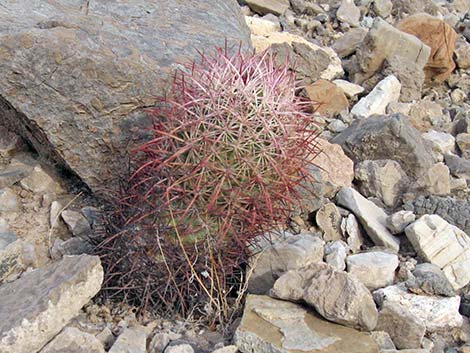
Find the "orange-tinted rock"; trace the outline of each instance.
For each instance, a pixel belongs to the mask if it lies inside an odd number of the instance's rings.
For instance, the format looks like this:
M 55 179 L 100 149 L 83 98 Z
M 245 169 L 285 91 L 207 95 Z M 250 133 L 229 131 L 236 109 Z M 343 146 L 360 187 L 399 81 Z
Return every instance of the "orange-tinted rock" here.
M 447 24 L 443 21 L 439 19 L 424 13 L 419 13 L 408 17 L 403 20 L 398 24 L 397 28 L 405 32 L 413 35 L 420 39 L 425 44 L 431 47 L 431 54 L 427 63 L 424 69 L 426 77 L 426 80 L 442 82 L 448 78 L 456 66 L 452 58 L 455 46 L 456 38 L 456 32 Z
M 333 116 L 348 108 L 349 104 L 348 100 L 344 92 L 338 86 L 331 82 L 326 80 L 321 79 L 305 88 L 308 98 L 313 101 L 315 107 L 317 112 L 328 116 Z

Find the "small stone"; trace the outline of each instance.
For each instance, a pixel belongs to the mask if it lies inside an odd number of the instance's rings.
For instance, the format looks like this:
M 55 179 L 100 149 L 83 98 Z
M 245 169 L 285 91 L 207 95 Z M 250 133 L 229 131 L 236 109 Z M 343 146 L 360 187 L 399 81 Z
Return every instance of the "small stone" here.
M 339 271 L 343 271 L 346 267 L 345 262 L 347 255 L 349 249 L 347 244 L 340 240 L 336 240 L 325 245 L 325 262 L 327 263 L 335 269 Z
M 404 211 L 399 211 L 387 217 L 386 224 L 387 228 L 391 231 L 392 234 L 399 234 L 403 232 L 407 226 L 415 221 L 416 217 L 413 212 L 402 210 Z
M 99 340 L 94 336 L 88 333 L 83 332 L 76 328 L 72 327 L 67 327 L 40 351 L 43 353 L 105 353 L 103 346 Z
M 17 195 L 9 188 L 4 188 L 6 189 L 0 189 L 0 212 L 12 212 L 19 211 L 20 207 L 20 203 L 19 203 Z
M 21 186 L 25 189 L 32 192 L 37 193 L 50 193 L 61 194 L 65 191 L 62 187 L 49 172 L 46 172 L 40 165 L 36 165 L 33 169 L 31 174 L 25 178 L 20 181 Z
M 423 139 L 427 140 L 431 142 L 434 150 L 442 154 L 445 154 L 451 152 L 455 152 L 455 144 L 456 140 L 453 135 L 443 132 L 439 132 L 434 130 L 430 130 L 429 132 L 422 134 Z
M 353 0 L 341 0 L 341 4 L 336 13 L 336 16 L 339 21 L 346 23 L 354 27 L 359 27 L 359 22 L 361 13 L 359 8 L 355 4 Z
M 181 344 L 177 345 L 169 346 L 165 349 L 164 353 L 194 353 L 194 350 L 192 346 L 188 344 Z
M 461 154 L 462 158 L 470 160 L 470 133 L 462 133 L 457 135 L 456 140 L 458 146 L 461 152 Z
M 408 116 L 411 109 L 412 105 L 411 103 L 399 102 L 393 102 L 389 103 L 386 110 L 387 114 L 392 114 L 399 113 L 403 115 Z
M 470 179 L 470 160 L 451 154 L 446 154 L 444 157 L 445 162 L 449 169 L 452 175 L 459 178 Z
M 149 348 L 149 353 L 162 353 L 171 341 L 170 338 L 169 334 L 164 332 L 159 332 L 154 335 L 150 343 Z
M 467 188 L 467 183 L 465 178 L 459 178 L 451 177 L 450 180 L 450 184 L 451 192 L 456 191 L 466 190 Z
M 0 170 L 0 190 L 11 186 L 25 178 L 29 175 L 33 168 L 29 166 L 20 162 L 12 162 L 7 167 Z
M 289 7 L 289 0 L 245 0 L 246 4 L 255 12 L 264 15 L 270 13 L 274 14 L 279 16 L 285 13 L 285 12 Z
M 101 332 L 96 335 L 96 337 L 101 343 L 102 344 L 106 351 L 108 351 L 115 341 L 115 338 L 111 330 L 107 327 L 105 327 Z
M 77 237 L 73 237 L 64 241 L 60 239 L 55 239 L 52 247 L 50 251 L 51 259 L 56 260 L 61 259 L 65 255 L 75 255 L 88 254 L 92 253 L 93 245 L 81 238 Z
M 395 276 L 395 271 L 398 267 L 399 263 L 397 255 L 378 251 L 356 254 L 348 256 L 346 260 L 348 273 L 352 274 L 362 282 L 368 289 L 373 290 L 393 284 Z
M 457 88 L 453 90 L 450 95 L 451 97 L 452 102 L 455 104 L 459 104 L 463 102 L 468 98 L 468 94 L 461 89 L 459 88 Z
M 0 125 L 0 156 L 7 158 L 12 156 L 16 152 L 17 152 L 21 144 L 20 138 L 15 134 L 8 130 L 4 127 Z
M 324 231 L 323 238 L 325 241 L 342 240 L 341 225 L 341 217 L 337 207 L 331 202 L 324 205 L 317 211 L 316 216 L 316 222 L 319 227 Z
M 418 130 L 424 133 L 432 129 L 442 129 L 446 125 L 450 123 L 450 118 L 443 110 L 442 106 L 435 102 L 425 99 L 414 104 L 413 104 L 408 115 L 411 124 Z
M 383 331 L 372 331 L 370 334 L 374 341 L 378 344 L 381 351 L 386 350 L 395 350 L 396 348 L 390 336 L 387 332 Z
M 343 91 L 333 83 L 329 81 L 321 79 L 305 87 L 306 94 L 311 101 L 315 111 L 320 114 L 332 117 L 344 110 L 348 109 L 349 103 Z
M 393 4 L 391 0 L 374 0 L 372 4 L 372 8 L 376 15 L 383 18 L 386 18 L 390 16 L 392 10 Z
M 350 250 L 354 253 L 359 252 L 364 241 L 358 222 L 354 214 L 350 214 L 345 218 L 343 218 L 341 226 L 343 234 L 347 235 L 347 243 Z
M 352 108 L 351 113 L 358 118 L 366 118 L 375 114 L 385 114 L 387 105 L 393 102 L 397 102 L 400 96 L 401 85 L 397 78 L 393 75 L 389 75 L 377 84 L 375 88 L 365 97 L 364 97 Z
M 245 16 L 245 20 L 252 34 L 262 36 L 267 36 L 271 33 L 275 32 L 279 32 L 281 29 L 280 24 L 267 20 L 257 17 Z
M 237 353 L 238 351 L 238 347 L 234 345 L 227 345 L 229 346 L 222 347 L 215 350 L 211 353 Z
M 83 238 L 85 239 L 91 235 L 92 231 L 90 225 L 88 221 L 81 213 L 74 211 L 68 210 L 64 210 L 61 214 L 61 216 L 67 226 L 74 236 Z
M 440 268 L 437 266 L 430 263 L 423 263 L 416 266 L 412 273 L 414 276 L 405 282 L 406 286 L 410 292 L 417 294 L 421 294 L 443 296 L 451 297 L 456 295 L 451 285 Z
M 449 168 L 445 164 L 441 162 L 434 165 L 420 177 L 418 178 L 417 183 L 418 187 L 425 190 L 430 194 L 435 195 L 446 195 L 450 194 L 451 190 L 450 183 L 450 172 Z
M 332 45 L 332 49 L 337 53 L 340 58 L 344 58 L 354 53 L 363 41 L 368 32 L 365 28 L 360 27 L 358 28 L 354 28 L 345 33 L 345 34 Z
M 147 336 L 145 332 L 142 328 L 138 327 L 124 329 L 122 333 L 118 337 L 113 345 L 109 351 L 109 353 L 146 353 L 146 342 Z
M 350 82 L 345 80 L 338 79 L 333 81 L 333 83 L 343 90 L 347 97 L 352 98 L 364 92 L 364 88 L 361 86 Z
M 461 69 L 466 69 L 470 68 L 470 45 L 467 41 L 463 40 L 458 40 L 456 44 L 456 46 L 455 53 L 457 66 Z
M 344 122 L 338 119 L 335 119 L 328 124 L 327 129 L 333 132 L 334 133 L 339 133 L 345 130 L 347 127 L 344 123 Z

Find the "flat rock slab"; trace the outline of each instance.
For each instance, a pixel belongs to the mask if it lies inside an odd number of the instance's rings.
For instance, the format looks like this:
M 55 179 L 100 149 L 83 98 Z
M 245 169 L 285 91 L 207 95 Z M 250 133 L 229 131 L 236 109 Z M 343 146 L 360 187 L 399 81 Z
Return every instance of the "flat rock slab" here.
M 28 0 L 3 0 L 0 7 L 0 77 L 0 115 L 12 130 L 22 135 L 44 156 L 72 170 L 95 191 L 109 180 L 115 180 L 125 161 L 123 156 L 128 148 L 145 137 L 142 128 L 148 124 L 148 116 L 142 111 L 155 103 L 155 98 L 168 88 L 167 78 L 180 63 L 200 57 L 197 51 L 212 52 L 215 46 L 225 47 L 225 40 L 234 45 L 243 42 L 246 48 L 250 48 L 250 34 L 236 0 L 198 0 L 135 0 L 125 1 L 103 0 L 48 0 L 32 2 Z
M 288 302 L 276 300 L 266 296 L 249 295 L 247 298 L 243 318 L 235 334 L 235 343 L 242 353 L 288 353 L 292 352 L 339 353 L 379 353 L 379 348 L 372 338 L 365 334 L 350 328 L 328 322 L 320 318 L 299 305 Z
M 80 309 L 100 290 L 103 277 L 103 270 L 98 257 L 86 255 L 68 257 L 45 268 L 29 272 L 14 282 L 6 284 L 0 287 L 0 347 L 0 352 L 31 353 L 37 352 L 48 342 L 57 335 L 70 320 L 79 313 Z

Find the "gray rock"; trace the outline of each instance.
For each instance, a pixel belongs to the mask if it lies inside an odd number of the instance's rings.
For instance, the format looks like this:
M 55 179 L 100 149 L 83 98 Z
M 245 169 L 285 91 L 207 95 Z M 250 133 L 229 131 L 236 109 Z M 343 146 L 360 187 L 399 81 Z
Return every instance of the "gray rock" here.
M 27 353 L 36 352 L 54 337 L 100 289 L 103 278 L 103 271 L 98 257 L 84 255 L 73 257 L 68 257 L 43 269 L 40 269 L 27 273 L 14 282 L 5 284 L 0 287 L 0 315 L 3 319 L 0 323 L 0 351 L 20 353 Z
M 395 271 L 398 267 L 399 263 L 397 255 L 379 251 L 373 251 L 369 252 L 357 254 L 348 256 L 346 260 L 348 273 L 352 274 L 368 288 L 368 289 L 373 290 L 393 284 L 395 276 Z
M 355 216 L 351 213 L 345 218 L 343 218 L 341 226 L 342 228 L 343 234 L 347 237 L 346 241 L 350 250 L 354 253 L 358 252 L 361 248 L 364 241 L 358 222 Z
M 341 58 L 343 58 L 353 54 L 363 41 L 368 31 L 361 27 L 359 28 L 354 28 L 347 32 L 340 38 L 333 43 L 332 48 L 338 55 Z
M 461 178 L 470 179 L 470 160 L 468 160 L 452 154 L 446 154 L 444 157 L 446 165 L 447 165 L 449 169 L 451 174 L 459 178 Z
M 0 283 L 9 282 L 16 279 L 19 275 L 29 267 L 35 264 L 36 258 L 35 249 L 33 245 L 22 240 L 19 239 L 8 243 L 4 248 L 0 250 Z M 5 241 L 6 242 L 13 239 L 13 234 L 8 234 L 4 236 L 10 239 Z
M 334 138 L 331 142 L 336 143 L 341 145 L 346 155 L 355 161 L 390 159 L 397 161 L 409 176 L 419 176 L 431 167 L 433 163 L 431 154 L 425 145 L 419 132 L 411 126 L 406 117 L 400 114 L 394 114 L 390 116 L 377 116 L 356 121 L 347 129 Z
M 322 316 L 328 320 L 347 326 L 370 331 L 375 328 L 377 320 L 377 310 L 371 295 L 367 288 L 354 277 L 344 272 L 335 270 L 327 264 L 323 263 L 315 263 L 297 270 L 289 271 L 282 275 L 275 283 L 270 293 L 275 297 L 285 300 L 297 301 L 301 300 L 314 308 Z
M 6 158 L 11 157 L 14 153 L 18 151 L 21 143 L 19 136 L 13 133 L 7 129 L 3 126 L 0 126 L 0 156 Z
M 61 214 L 61 216 L 70 231 L 74 236 L 79 237 L 84 239 L 88 238 L 91 234 L 92 230 L 90 225 L 88 221 L 81 213 L 74 211 L 68 210 L 64 210 Z
M 73 255 L 90 254 L 93 249 L 93 245 L 83 239 L 78 237 L 74 237 L 64 241 L 60 239 L 55 239 L 52 247 L 50 250 L 50 254 L 52 259 L 57 260 L 61 258 L 65 255 Z
M 170 342 L 170 336 L 168 333 L 160 332 L 154 335 L 151 340 L 149 347 L 149 353 L 162 353 L 168 345 Z
M 4 232 L 0 231 L 0 252 L 4 250 L 8 245 L 16 241 L 17 239 L 17 237 L 15 233 L 11 232 Z
M 456 137 L 456 142 L 461 152 L 462 157 L 466 159 L 470 160 L 470 134 L 468 133 L 461 133 L 463 134 L 458 134 Z
M 99 340 L 94 336 L 88 333 L 83 332 L 76 328 L 72 327 L 67 327 L 40 351 L 43 353 L 105 353 L 103 346 Z
M 340 240 L 336 240 L 325 245 L 325 262 L 331 266 L 335 269 L 339 271 L 343 271 L 346 267 L 345 261 L 348 253 L 349 249 L 347 244 Z
M 263 15 L 271 13 L 279 16 L 283 14 L 289 7 L 289 0 L 245 0 L 246 4 L 255 12 Z
M 320 229 L 324 231 L 323 238 L 325 241 L 329 241 L 338 240 L 342 239 L 341 226 L 341 216 L 337 208 L 333 203 L 329 202 L 321 207 L 317 212 L 315 218 L 316 222 Z
M 109 351 L 109 353 L 146 353 L 146 343 L 147 335 L 144 329 L 137 327 L 131 328 L 125 328 L 119 336 Z
M 43 166 L 37 165 L 32 169 L 31 173 L 20 181 L 21 186 L 25 189 L 34 193 L 50 193 L 59 194 L 64 193 L 65 190 L 63 188 L 60 184 L 57 177 L 53 174 L 51 170 L 46 170 Z
M 353 0 L 342 0 L 340 6 L 336 12 L 336 16 L 339 21 L 346 23 L 354 27 L 359 27 L 359 22 L 361 14 L 359 8 L 355 4 Z
M 376 15 L 383 18 L 386 18 L 391 15 L 393 4 L 391 0 L 374 0 L 372 4 L 372 8 Z
M 101 332 L 96 335 L 96 337 L 101 343 L 104 346 L 105 350 L 109 350 L 109 349 L 115 341 L 115 337 L 112 332 L 108 327 L 105 327 Z M 151 352 L 149 353 L 154 353 L 152 352 Z
M 374 331 L 370 333 L 371 336 L 377 344 L 378 344 L 381 351 L 389 349 L 396 349 L 396 348 L 388 333 L 384 331 Z
M 264 294 L 271 289 L 275 282 L 284 272 L 297 269 L 311 263 L 322 262 L 324 254 L 324 241 L 320 238 L 309 233 L 302 233 L 298 235 L 291 235 L 287 236 L 286 241 L 275 243 L 267 247 L 259 253 L 252 256 L 251 262 L 253 270 L 248 282 L 248 292 L 255 294 Z
M 116 180 L 125 165 L 127 146 L 143 138 L 142 129 L 149 122 L 142 109 L 154 104 L 155 97 L 161 95 L 168 86 L 167 80 L 177 64 L 198 57 L 196 49 L 205 52 L 212 51 L 215 45 L 223 47 L 226 39 L 235 46 L 241 41 L 248 50 L 250 43 L 249 31 L 236 1 L 203 0 L 187 2 L 182 6 L 179 0 L 136 0 L 121 2 L 102 0 L 79 3 L 68 0 L 32 2 L 25 0 L 4 0 L 0 17 L 0 63 L 0 75 L 4 78 L 0 83 L 1 108 L 0 115 L 11 129 L 26 138 L 39 153 L 72 170 L 94 190 L 99 189 L 109 180 Z
M 410 292 L 417 294 L 436 295 L 452 297 L 456 294 L 445 275 L 439 267 L 430 263 L 424 263 L 416 266 L 415 270 L 412 272 L 413 276 L 405 282 L 406 286 Z
M 11 186 L 20 181 L 31 173 L 32 167 L 23 163 L 19 162 L 13 162 L 5 168 L 0 171 L 0 190 Z
M 336 197 L 338 204 L 350 210 L 359 220 L 369 236 L 376 245 L 384 246 L 398 252 L 399 246 L 399 240 L 391 234 L 385 226 L 387 217 L 386 213 L 380 208 L 370 201 L 365 198 L 352 188 L 343 188 L 338 193 Z
M 387 217 L 386 224 L 387 228 L 391 231 L 392 234 L 398 234 L 403 232 L 407 226 L 416 220 L 416 217 L 413 212 L 409 211 L 399 211 Z
M 378 345 L 367 335 L 352 329 L 328 322 L 311 313 L 301 306 L 290 302 L 276 300 L 265 296 L 248 295 L 241 323 L 235 332 L 234 341 L 239 348 L 241 352 L 264 353 L 292 353 L 301 351 L 305 352 L 326 353 L 379 353 Z
M 176 345 L 169 346 L 165 349 L 164 353 L 194 353 L 194 350 L 192 346 L 188 344 L 180 344 Z
M 0 189 L 0 212 L 12 212 L 19 211 L 20 207 L 20 203 L 19 203 L 17 195 L 9 188 L 5 188 L 7 189 Z

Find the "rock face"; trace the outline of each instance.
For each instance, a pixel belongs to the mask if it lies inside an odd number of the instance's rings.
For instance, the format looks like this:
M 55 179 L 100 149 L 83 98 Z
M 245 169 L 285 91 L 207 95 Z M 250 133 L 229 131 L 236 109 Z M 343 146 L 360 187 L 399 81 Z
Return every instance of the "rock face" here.
M 351 327 L 370 331 L 375 328 L 377 321 L 377 310 L 371 295 L 367 288 L 354 277 L 342 271 L 336 271 L 330 266 L 324 263 L 316 263 L 297 270 L 287 272 L 278 279 L 274 285 L 271 294 L 275 297 L 286 300 L 298 301 L 301 300 L 313 307 L 320 315 L 329 320 L 338 323 Z
M 347 261 L 346 259 L 348 272 L 358 278 L 365 286 L 371 290 L 373 290 L 393 284 L 395 276 L 395 271 L 399 264 L 398 257 L 397 255 L 379 251 L 372 251 L 365 253 L 357 254 L 348 256 Z
M 173 0 L 136 0 L 125 2 L 102 0 L 87 2 L 77 2 L 65 0 L 36 2 L 8 0 L 3 2 L 0 14 L 0 76 L 5 77 L 0 83 L 0 114 L 5 122 L 27 139 L 43 155 L 72 170 L 95 190 L 119 174 L 125 160 L 122 155 L 135 138 L 142 139 L 141 128 L 149 122 L 142 109 L 154 104 L 155 97 L 162 94 L 168 76 L 179 63 L 198 56 L 196 50 L 209 51 L 216 45 L 223 47 L 226 39 L 231 43 L 243 42 L 248 49 L 250 45 L 249 31 L 235 0 L 222 1 L 210 0 L 181 2 Z
M 0 289 L 0 336 L 0 351 L 4 352 L 27 353 L 37 352 L 59 332 L 100 289 L 103 278 L 103 271 L 98 257 L 83 255 L 79 256 L 67 257 L 61 261 L 53 264 L 44 269 L 39 269 L 26 274 L 14 282 L 2 285 Z
M 328 322 L 319 318 L 302 307 L 293 303 L 277 300 L 264 296 L 248 295 L 240 327 L 236 330 L 234 340 L 240 351 L 244 353 L 288 353 L 292 352 L 321 353 L 378 353 L 379 349 L 376 343 L 367 335 L 350 328 Z
M 418 176 L 428 170 L 432 165 L 432 157 L 430 152 L 424 144 L 422 137 L 417 130 L 412 127 L 405 116 L 399 113 L 388 116 L 378 116 L 356 121 L 347 129 L 334 138 L 331 142 L 341 145 L 345 153 L 351 158 L 356 161 L 384 159 L 391 159 L 399 162 L 402 167 L 409 176 Z
M 426 261 L 436 265 L 443 270 L 444 274 L 455 290 L 462 288 L 470 282 L 470 274 L 468 270 L 470 263 L 470 237 L 465 233 L 456 227 L 451 225 L 437 215 L 424 215 L 405 229 L 405 233 L 415 249 Z

